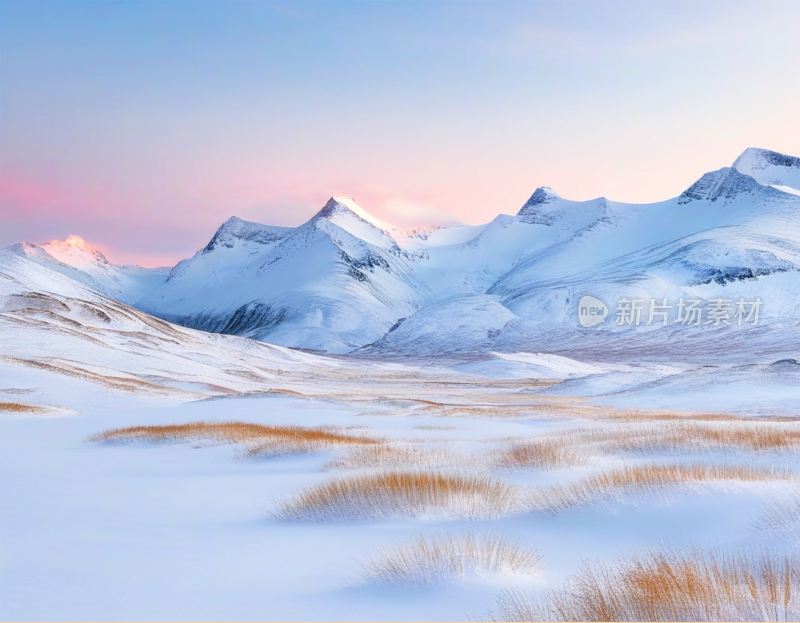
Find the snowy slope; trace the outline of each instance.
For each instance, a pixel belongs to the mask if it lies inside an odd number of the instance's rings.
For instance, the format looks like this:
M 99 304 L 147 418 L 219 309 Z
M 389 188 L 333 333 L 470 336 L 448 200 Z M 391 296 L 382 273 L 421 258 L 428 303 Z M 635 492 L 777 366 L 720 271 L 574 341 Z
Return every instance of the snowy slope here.
M 481 294 L 523 257 L 567 238 L 602 215 L 604 207 L 593 202 L 596 213 L 571 215 L 560 219 L 558 228 L 530 219 L 525 207 L 519 216 L 501 215 L 482 227 L 458 225 L 403 233 L 372 217 L 351 198 L 334 197 L 308 222 L 294 229 L 277 229 L 237 220 L 225 223 L 204 250 L 175 267 L 167 280 L 140 303 L 142 309 L 168 320 L 204 330 L 248 336 L 278 344 L 337 353 L 347 352 L 378 340 L 419 309 L 454 296 Z
M 507 352 L 547 350 L 595 358 L 624 358 L 632 352 L 651 359 L 674 360 L 713 358 L 768 361 L 792 354 L 800 332 L 800 197 L 785 190 L 800 170 L 800 160 L 760 150 L 747 150 L 733 167 L 706 174 L 679 197 L 665 202 L 645 205 L 622 204 L 602 198 L 586 202 L 566 201 L 547 188 L 537 190 L 516 218 L 548 230 L 552 244 L 542 243 L 548 233 L 539 234 L 536 246 L 486 290 L 482 304 L 471 299 L 468 307 L 454 299 L 423 310 L 405 320 L 400 327 L 366 350 L 425 354 L 477 352 L 491 350 Z M 614 327 L 616 303 L 623 297 L 645 299 L 642 326 L 648 321 L 650 299 L 667 297 L 671 301 L 690 296 L 732 299 L 760 297 L 764 302 L 759 327 L 736 327 L 724 333 L 716 327 L 652 326 Z M 596 296 L 611 309 L 610 318 L 600 327 L 585 329 L 578 324 L 577 305 L 583 295 Z M 742 171 L 757 171 L 764 184 Z M 445 330 L 458 317 L 458 331 Z
M 785 155 L 767 150 L 755 148 L 749 148 L 733 163 L 733 168 L 739 172 L 753 178 L 761 184 L 772 186 L 781 190 L 795 194 L 800 194 L 800 158 Z
M 306 375 L 310 369 L 337 367 L 335 363 L 315 356 L 235 337 L 210 334 L 172 325 L 112 299 L 83 283 L 80 273 L 69 274 L 52 269 L 50 263 L 42 264 L 29 254 L 13 248 L 0 251 L 0 358 L 3 364 L 49 372 L 94 382 L 107 389 L 159 396 L 171 396 L 181 400 L 244 391 L 261 391 L 284 383 L 293 370 Z
M 169 268 L 148 269 L 133 265 L 117 265 L 110 263 L 101 252 L 91 247 L 79 236 L 71 235 L 65 241 L 55 240 L 38 246 L 28 243 L 20 243 L 12 247 L 14 253 L 25 255 L 41 265 L 80 281 L 92 288 L 122 302 L 135 305 L 154 288 L 165 281 L 169 273 Z
M 379 222 L 368 215 L 351 198 L 333 198 L 308 222 L 294 229 L 273 231 L 271 236 L 242 236 L 226 223 L 213 239 L 227 239 L 229 244 L 210 244 L 201 253 L 175 267 L 164 284 L 155 289 L 141 304 L 142 308 L 169 320 L 204 330 L 247 336 L 283 345 L 334 352 L 344 352 L 379 338 L 402 316 L 408 315 L 420 307 L 427 293 L 426 287 L 415 276 L 403 252 Z

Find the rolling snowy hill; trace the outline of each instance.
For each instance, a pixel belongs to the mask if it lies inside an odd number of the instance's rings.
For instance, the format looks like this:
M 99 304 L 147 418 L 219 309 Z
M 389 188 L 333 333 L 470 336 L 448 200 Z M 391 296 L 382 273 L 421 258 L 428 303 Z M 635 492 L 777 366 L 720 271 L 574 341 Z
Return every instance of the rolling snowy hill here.
M 76 279 L 74 273 L 58 271 L 16 247 L 0 251 L 0 364 L 4 375 L 12 370 L 29 369 L 38 375 L 65 376 L 98 384 L 106 389 L 140 394 L 172 397 L 182 400 L 265 389 L 276 384 L 285 385 L 294 372 L 304 375 L 316 368 L 318 375 L 338 365 L 331 360 L 245 339 L 206 333 L 172 325 L 115 300 Z
M 211 243 L 194 257 L 177 265 L 164 283 L 155 288 L 140 304 L 143 309 L 174 322 L 208 331 L 241 335 L 283 345 L 333 352 L 346 352 L 381 337 L 399 317 L 411 314 L 422 305 L 428 290 L 413 272 L 412 263 L 384 228 L 352 201 L 344 198 L 332 198 L 316 216 L 297 228 L 280 230 L 238 220 L 226 222 L 215 235 Z
M 37 264 L 75 280 L 102 294 L 127 304 L 135 305 L 149 292 L 169 276 L 170 268 L 149 269 L 131 265 L 115 265 L 109 262 L 101 252 L 91 247 L 79 236 L 71 235 L 65 241 L 54 240 L 41 245 L 35 245 L 23 242 L 12 246 L 8 249 L 12 255 L 24 257 Z

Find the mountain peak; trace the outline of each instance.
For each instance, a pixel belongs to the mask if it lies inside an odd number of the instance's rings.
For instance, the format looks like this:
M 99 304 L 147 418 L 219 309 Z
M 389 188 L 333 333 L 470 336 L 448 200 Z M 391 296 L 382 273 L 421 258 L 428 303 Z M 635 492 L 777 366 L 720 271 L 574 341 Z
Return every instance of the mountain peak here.
M 733 168 L 726 167 L 722 169 L 704 174 L 701 178 L 680 195 L 679 200 L 680 205 L 695 200 L 705 200 L 714 202 L 720 199 L 732 199 L 741 194 L 753 194 L 764 187 L 751 176 Z
M 69 235 L 63 242 L 68 246 L 77 249 L 82 249 L 84 250 L 89 248 L 88 243 L 81 237 L 77 235 Z
M 800 158 L 786 155 L 762 148 L 747 148 L 735 161 L 732 166 L 707 173 L 680 195 L 679 204 L 687 203 L 693 200 L 707 200 L 713 202 L 720 198 L 731 199 L 740 194 L 752 194 L 767 186 L 794 195 L 800 195 Z
M 354 216 L 363 221 L 379 229 L 384 230 L 390 229 L 387 225 L 367 212 L 353 198 L 342 196 L 333 196 L 327 202 L 317 215 L 318 218 L 324 218 L 330 220 L 338 216 Z
M 518 214 L 523 214 L 536 206 L 549 203 L 561 198 L 555 191 L 548 187 L 538 187 L 520 210 Z
M 747 148 L 733 164 L 733 169 L 756 180 L 760 184 L 770 186 L 795 195 L 800 194 L 800 158 L 795 157 L 764 149 L 756 148 Z
M 215 250 L 219 245 L 228 248 L 233 248 L 237 240 L 267 244 L 277 241 L 286 236 L 292 228 L 266 225 L 255 222 L 245 220 L 233 215 L 221 225 L 201 253 L 205 253 Z
M 547 205 L 562 198 L 549 187 L 538 187 L 528 200 L 517 213 L 517 217 L 524 222 L 532 224 L 544 224 L 548 225 L 552 224 L 552 219 L 550 215 L 545 214 L 546 210 L 541 209 Z
M 109 262 L 102 252 L 92 247 L 81 237 L 77 235 L 70 235 L 64 240 L 53 240 L 40 246 L 51 256 L 62 263 L 72 265 L 90 263 L 109 264 Z
M 736 160 L 733 164 L 733 168 L 744 174 L 750 175 L 754 177 L 753 173 L 757 171 L 762 171 L 771 167 L 779 167 L 800 169 L 800 158 L 765 149 L 752 147 L 746 149 Z

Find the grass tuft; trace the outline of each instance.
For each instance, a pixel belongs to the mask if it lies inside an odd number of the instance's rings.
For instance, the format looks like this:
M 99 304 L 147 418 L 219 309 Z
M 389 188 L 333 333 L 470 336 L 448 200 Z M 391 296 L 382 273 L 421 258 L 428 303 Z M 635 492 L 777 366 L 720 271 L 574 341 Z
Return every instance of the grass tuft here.
M 676 485 L 728 481 L 750 482 L 774 480 L 788 480 L 795 479 L 793 473 L 788 471 L 754 467 L 743 465 L 717 465 L 713 464 L 669 465 L 653 463 L 631 466 L 597 473 L 573 483 L 548 487 L 532 493 L 532 507 L 556 513 L 574 506 L 591 503 L 597 500 L 622 491 L 638 494 L 650 493 L 660 488 Z
M 244 455 L 249 456 L 267 456 L 318 451 L 335 445 L 360 445 L 380 443 L 380 440 L 366 436 L 349 434 L 335 428 L 307 428 L 296 426 L 271 426 L 253 423 L 235 422 L 204 422 L 200 421 L 181 425 L 138 426 L 108 430 L 89 437 L 87 441 L 114 441 L 121 442 L 144 441 L 156 443 L 168 443 L 192 441 L 209 441 L 215 443 L 229 443 L 245 445 Z
M 396 544 L 379 552 L 361 563 L 368 575 L 368 579 L 378 583 L 399 583 L 428 584 L 455 579 L 464 581 L 468 575 L 480 575 L 484 573 L 531 574 L 540 568 L 541 558 L 535 550 L 523 548 L 518 541 L 513 541 L 500 535 L 476 535 L 469 533 L 462 535 L 439 535 L 427 538 L 423 534 L 409 542 Z
M 435 469 L 451 469 L 455 468 L 466 469 L 482 466 L 472 454 L 454 452 L 444 448 L 433 448 L 407 445 L 389 444 L 353 447 L 347 454 L 334 459 L 326 465 L 326 469 L 416 469 L 420 468 Z
M 751 527 L 756 530 L 776 531 L 791 535 L 797 535 L 800 531 L 800 496 L 795 493 L 795 495 L 787 499 L 772 501 L 766 508 L 762 516 L 758 518 L 751 523 Z
M 400 516 L 444 515 L 470 519 L 484 519 L 500 517 L 518 508 L 521 495 L 516 487 L 485 476 L 446 473 L 431 471 L 389 471 L 375 474 L 359 475 L 347 478 L 337 478 L 322 484 L 310 486 L 282 505 L 276 516 L 285 519 L 308 520 L 386 518 Z
M 602 565 L 585 566 L 560 589 L 546 594 L 542 600 L 518 591 L 507 591 L 498 598 L 497 610 L 489 615 L 491 620 L 502 621 L 794 621 L 800 614 L 800 561 L 794 557 L 763 553 L 757 556 L 704 554 L 695 549 L 684 553 L 654 552 L 624 560 L 614 567 Z
M 549 469 L 584 464 L 592 457 L 614 455 L 622 453 L 651 454 L 657 453 L 680 454 L 730 450 L 760 453 L 784 453 L 800 451 L 800 423 L 766 421 L 737 422 L 726 421 L 693 422 L 665 420 L 640 424 L 591 426 L 551 433 L 540 437 L 518 441 L 507 448 L 494 451 L 493 464 L 500 469 L 540 468 Z
M 800 424 L 767 421 L 749 422 L 711 422 L 707 423 L 670 421 L 642 426 L 587 428 L 567 433 L 565 437 L 575 443 L 608 452 L 619 451 L 644 452 L 666 451 L 673 452 L 700 450 L 737 449 L 756 452 L 772 451 L 777 452 L 800 449 Z
M 33 414 L 44 413 L 45 409 L 36 406 L 7 402 L 0 402 L 0 411 L 4 412 L 19 413 L 28 413 Z
M 585 457 L 572 444 L 564 443 L 557 439 L 545 438 L 541 439 L 533 439 L 514 443 L 510 447 L 496 452 L 494 462 L 497 467 L 503 469 L 536 468 L 550 469 L 576 465 L 585 461 Z

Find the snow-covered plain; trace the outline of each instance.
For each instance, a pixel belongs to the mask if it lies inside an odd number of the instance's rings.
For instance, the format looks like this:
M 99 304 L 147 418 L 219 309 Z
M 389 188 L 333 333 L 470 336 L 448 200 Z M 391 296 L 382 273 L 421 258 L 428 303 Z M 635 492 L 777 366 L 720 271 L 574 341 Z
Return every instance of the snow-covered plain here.
M 729 168 L 706 175 L 678 199 L 648 206 L 566 201 L 550 189 L 538 189 L 516 217 L 500 216 L 488 225 L 397 233 L 345 198 L 332 199 L 311 222 L 290 230 L 230 219 L 199 254 L 168 271 L 115 266 L 76 237 L 39 246 L 20 243 L 0 253 L 0 620 L 460 620 L 487 617 L 505 590 L 520 590 L 543 602 L 585 564 L 598 560 L 611 565 L 646 549 L 695 547 L 706 553 L 800 555 L 800 364 L 797 360 L 800 250 L 798 183 L 799 160 L 762 150 L 748 150 Z M 582 293 L 609 300 L 630 291 L 648 296 L 762 297 L 765 321 L 756 327 L 605 327 L 582 330 L 573 310 Z M 438 580 L 413 584 L 370 575 L 369 559 L 423 536 L 471 543 L 499 536 L 536 555 L 525 572 L 505 564 L 469 569 L 455 573 L 440 565 Z M 303 427 L 331 441 L 281 446 L 281 450 L 258 455 L 251 439 L 179 435 L 166 440 L 121 433 L 101 441 L 90 439 L 111 429 L 200 423 Z M 380 489 L 381 478 L 423 478 L 428 490 Z M 470 485 L 437 499 L 438 482 Z M 327 483 L 341 484 L 339 497 L 323 498 Z M 800 603 L 793 601 L 785 618 L 800 618 Z
M 708 451 L 596 452 L 587 463 L 544 470 L 535 468 L 499 469 L 491 458 L 512 443 L 587 425 L 604 426 L 602 414 L 616 413 L 583 400 L 542 397 L 539 391 L 560 387 L 530 381 L 495 381 L 433 369 L 328 366 L 305 362 L 303 369 L 237 394 L 210 392 L 209 399 L 187 399 L 185 394 L 151 389 L 125 391 L 51 370 L 0 362 L 0 401 L 42 406 L 46 411 L 35 415 L 4 413 L 0 419 L 1 532 L 0 615 L 5 620 L 452 620 L 484 616 L 502 590 L 513 587 L 538 593 L 558 586 L 586 560 L 614 561 L 648 547 L 691 545 L 717 552 L 762 549 L 797 552 L 798 534 L 753 527 L 774 503 L 798 495 L 796 483 L 786 479 L 754 483 L 728 482 L 657 488 L 650 492 L 612 492 L 607 497 L 556 513 L 523 506 L 498 518 L 466 520 L 446 512 L 372 519 L 293 521 L 273 516 L 280 504 L 306 486 L 353 473 L 325 466 L 349 451 L 333 448 L 311 453 L 267 458 L 242 458 L 233 446 L 198 442 L 168 444 L 88 442 L 87 437 L 109 428 L 229 420 L 277 425 L 353 427 L 394 444 L 473 457 L 441 468 L 442 472 L 488 474 L 531 492 L 595 473 L 650 462 L 743 464 L 753 467 L 793 469 L 797 450 L 746 452 L 733 448 Z M 505 535 L 538 552 L 543 567 L 530 575 L 483 573 L 427 585 L 386 585 L 369 580 L 359 562 L 388 546 L 419 536 L 450 534 Z M 115 374 L 142 375 L 128 357 L 120 355 Z M 308 393 L 302 397 L 280 393 L 286 390 Z

